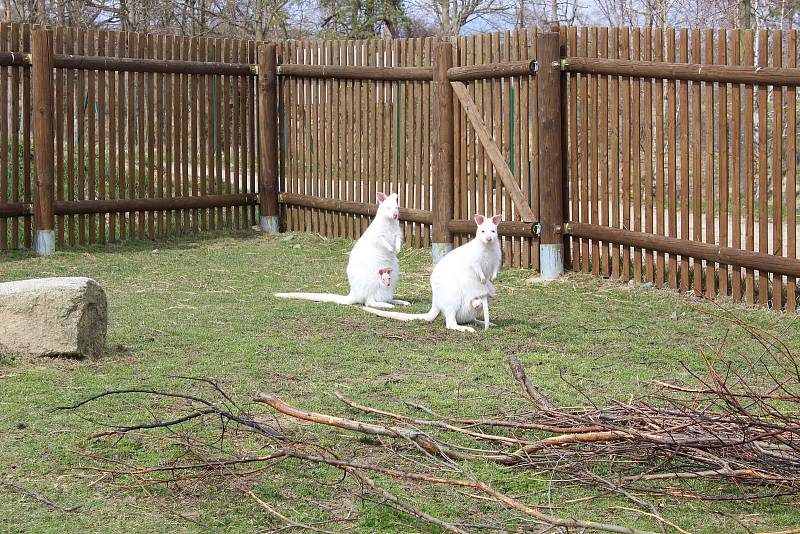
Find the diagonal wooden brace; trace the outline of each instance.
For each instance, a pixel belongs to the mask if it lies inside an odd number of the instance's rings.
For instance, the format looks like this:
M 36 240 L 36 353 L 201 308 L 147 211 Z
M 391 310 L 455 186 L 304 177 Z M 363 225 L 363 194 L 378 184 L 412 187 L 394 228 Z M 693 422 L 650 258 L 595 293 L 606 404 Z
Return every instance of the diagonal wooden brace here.
M 503 185 L 510 195 L 514 205 L 524 222 L 536 222 L 536 218 L 529 204 L 516 181 L 500 150 L 486 126 L 476 105 L 468 93 L 465 84 L 454 80 L 451 85 L 455 94 L 463 107 L 472 126 L 475 130 Z

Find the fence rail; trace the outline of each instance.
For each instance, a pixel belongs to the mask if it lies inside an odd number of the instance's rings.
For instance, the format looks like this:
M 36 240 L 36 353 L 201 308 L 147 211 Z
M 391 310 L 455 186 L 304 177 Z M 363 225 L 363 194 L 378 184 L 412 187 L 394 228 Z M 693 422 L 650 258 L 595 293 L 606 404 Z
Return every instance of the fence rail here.
M 0 24 L 0 150 L 0 250 L 33 246 L 34 232 L 52 218 L 57 246 L 125 239 L 152 239 L 215 228 L 245 228 L 278 216 L 283 228 L 351 238 L 359 238 L 373 214 L 376 191 L 398 191 L 407 245 L 422 246 L 445 242 L 463 243 L 474 228 L 474 213 L 501 213 L 505 264 L 540 269 L 540 245 L 566 245 L 572 269 L 789 310 L 797 309 L 800 263 L 797 259 L 797 34 L 793 31 L 560 28 L 560 53 L 539 49 L 543 36 L 533 29 L 457 37 L 442 43 L 433 38 L 348 41 L 283 41 L 269 47 L 250 41 L 54 28 L 47 52 L 34 50 L 30 25 Z

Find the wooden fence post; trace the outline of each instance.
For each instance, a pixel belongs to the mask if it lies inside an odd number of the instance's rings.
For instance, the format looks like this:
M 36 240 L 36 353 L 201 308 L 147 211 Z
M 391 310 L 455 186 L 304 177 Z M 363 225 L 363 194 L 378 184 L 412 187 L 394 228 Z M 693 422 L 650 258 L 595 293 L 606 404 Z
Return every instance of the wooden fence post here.
M 259 202 L 261 214 L 260 221 L 261 229 L 265 232 L 271 233 L 279 231 L 279 210 L 278 195 L 279 191 L 278 150 L 277 97 L 276 46 L 273 42 L 258 46 L 258 126 L 260 159 L 259 180 Z
M 433 188 L 432 251 L 433 261 L 437 262 L 453 248 L 452 235 L 448 228 L 448 224 L 453 217 L 454 193 L 454 157 L 453 146 L 454 124 L 453 91 L 446 72 L 452 65 L 453 46 L 449 41 L 442 41 L 437 44 L 433 64 L 433 100 L 436 134 L 435 139 L 435 155 L 433 163 Z
M 539 159 L 538 172 L 540 184 L 540 271 L 542 279 L 554 279 L 563 273 L 564 266 L 563 233 L 564 218 L 562 180 L 562 144 L 561 61 L 559 41 L 559 34 L 554 32 L 542 32 L 537 35 L 537 60 L 539 65 L 537 74 L 538 94 L 539 144 L 538 149 Z
M 53 172 L 54 166 L 53 111 L 53 41 L 52 32 L 48 30 L 34 30 L 32 38 L 32 74 L 34 147 L 36 176 L 36 195 L 34 201 L 34 226 L 35 230 L 34 251 L 40 255 L 51 254 L 55 249 L 54 214 L 54 191 Z

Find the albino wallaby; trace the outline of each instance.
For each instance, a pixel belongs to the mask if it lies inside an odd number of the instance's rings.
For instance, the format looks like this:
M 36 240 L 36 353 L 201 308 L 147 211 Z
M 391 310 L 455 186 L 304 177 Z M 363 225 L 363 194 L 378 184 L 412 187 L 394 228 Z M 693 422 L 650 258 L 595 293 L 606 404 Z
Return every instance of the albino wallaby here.
M 366 311 L 381 316 L 404 321 L 419 320 L 432 321 L 441 313 L 445 318 L 447 328 L 465 332 L 475 332 L 473 328 L 458 323 L 481 323 L 487 329 L 490 325 L 488 314 L 488 300 L 494 297 L 496 292 L 492 282 L 496 277 L 503 261 L 497 227 L 501 219 L 499 214 L 488 219 L 478 213 L 475 218 L 478 228 L 474 239 L 446 255 L 435 267 L 430 278 L 433 297 L 430 311 L 425 314 L 414 314 L 391 312 L 364 307 Z M 483 307 L 484 321 L 477 320 L 478 308 Z
M 320 302 L 332 302 L 340 304 L 363 304 L 374 307 L 390 308 L 396 305 L 407 305 L 411 303 L 393 298 L 400 272 L 397 256 L 402 244 L 402 234 L 399 221 L 398 195 L 394 194 L 387 195 L 377 192 L 378 208 L 375 218 L 355 244 L 349 256 L 347 272 L 350 289 L 349 295 L 340 295 L 324 293 L 275 293 L 275 297 L 309 300 Z M 383 269 L 388 270 L 390 283 L 386 284 L 385 272 L 381 273 Z M 375 276 L 376 271 L 380 276 Z

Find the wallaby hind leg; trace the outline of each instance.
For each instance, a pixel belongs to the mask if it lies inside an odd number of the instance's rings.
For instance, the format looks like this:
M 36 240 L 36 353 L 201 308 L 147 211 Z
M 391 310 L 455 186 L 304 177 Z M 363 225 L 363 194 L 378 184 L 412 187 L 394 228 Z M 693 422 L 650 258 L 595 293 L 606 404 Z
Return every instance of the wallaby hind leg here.
M 459 325 L 456 320 L 454 313 L 453 315 L 449 316 L 445 315 L 446 328 L 462 332 L 474 333 L 475 329 L 471 327 Z
M 411 304 L 410 302 L 402 300 L 397 299 L 393 299 L 389 301 L 389 302 L 394 305 L 399 306 L 410 306 Z

